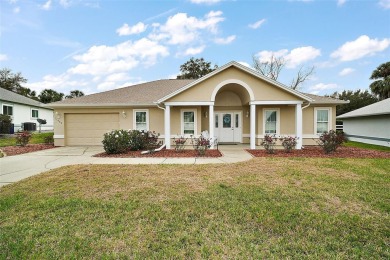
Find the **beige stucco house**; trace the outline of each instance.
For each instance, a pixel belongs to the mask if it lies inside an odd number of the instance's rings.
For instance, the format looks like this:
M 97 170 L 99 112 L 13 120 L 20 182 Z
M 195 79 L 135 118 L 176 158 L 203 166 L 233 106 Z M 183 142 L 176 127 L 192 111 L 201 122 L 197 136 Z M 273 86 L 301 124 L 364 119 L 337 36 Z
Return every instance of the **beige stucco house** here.
M 302 145 L 317 144 L 312 138 L 317 138 L 320 133 L 335 128 L 336 112 L 336 105 L 346 103 L 341 100 L 302 93 L 261 75 L 254 70 L 233 61 L 225 65 L 197 80 L 159 80 L 58 102 L 47 105 L 55 110 L 54 137 L 56 146 L 100 145 L 105 132 L 114 129 L 129 129 L 150 130 L 160 133 L 160 137 L 164 140 L 167 148 L 171 147 L 173 137 L 194 135 L 198 136 L 206 129 L 211 137 L 217 137 L 220 143 L 241 143 L 248 144 L 248 148 L 255 149 L 260 143 L 265 134 L 274 134 L 278 136 L 290 135 L 300 137 L 296 148 L 301 149 Z

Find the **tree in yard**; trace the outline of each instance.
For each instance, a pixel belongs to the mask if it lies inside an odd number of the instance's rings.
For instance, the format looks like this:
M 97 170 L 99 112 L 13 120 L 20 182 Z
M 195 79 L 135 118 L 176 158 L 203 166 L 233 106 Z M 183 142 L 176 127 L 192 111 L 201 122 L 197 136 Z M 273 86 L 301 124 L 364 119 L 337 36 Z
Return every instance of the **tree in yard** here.
M 263 75 L 276 81 L 278 77 L 286 63 L 286 60 L 282 57 L 276 57 L 272 54 L 269 60 L 261 60 L 255 55 L 252 56 L 253 66 L 257 71 Z M 301 84 L 310 78 L 315 72 L 315 68 L 314 66 L 307 68 L 301 65 L 296 77 L 292 81 L 290 85 L 291 89 L 297 90 Z
M 64 95 L 63 93 L 60 93 L 54 90 L 50 89 L 44 89 L 39 95 L 38 97 L 40 102 L 45 103 L 45 104 L 48 103 L 59 101 L 60 101 L 63 99 Z
M 367 90 L 364 91 L 360 90 L 353 91 L 351 90 L 345 90 L 340 93 L 336 92 L 335 92 L 329 97 L 336 98 L 342 100 L 349 100 L 350 102 L 351 103 L 340 105 L 339 104 L 336 108 L 336 114 L 337 116 L 357 109 L 374 103 L 378 102 L 378 98 Z
M 7 68 L 4 68 L 0 70 L 0 87 L 5 89 L 16 93 L 33 99 L 38 100 L 36 96 L 36 92 L 31 90 L 31 89 L 23 87 L 21 84 L 27 82 L 27 79 L 22 76 L 20 72 L 13 74 L 11 70 Z
M 182 65 L 180 67 L 181 74 L 177 76 L 177 79 L 197 79 L 213 71 L 219 67 L 215 64 L 213 68 L 211 65 L 211 62 L 207 62 L 202 58 L 198 59 L 194 59 L 193 56 L 191 59 Z
M 390 98 L 390 62 L 386 62 L 377 67 L 373 72 L 370 78 L 372 80 L 377 80 L 370 84 L 370 88 L 373 93 L 378 96 L 380 100 Z
M 79 97 L 84 96 L 84 93 L 82 91 L 78 90 L 74 90 L 69 92 L 71 93 L 64 98 L 69 99 Z

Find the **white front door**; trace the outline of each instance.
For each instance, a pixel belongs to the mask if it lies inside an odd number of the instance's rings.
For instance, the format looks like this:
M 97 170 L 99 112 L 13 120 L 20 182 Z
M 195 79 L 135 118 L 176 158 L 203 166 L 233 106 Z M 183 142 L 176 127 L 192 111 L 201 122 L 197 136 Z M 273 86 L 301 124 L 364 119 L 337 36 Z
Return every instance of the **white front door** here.
M 242 131 L 241 112 L 216 112 L 215 115 L 215 133 L 218 138 L 218 142 L 235 142 L 242 143 Z

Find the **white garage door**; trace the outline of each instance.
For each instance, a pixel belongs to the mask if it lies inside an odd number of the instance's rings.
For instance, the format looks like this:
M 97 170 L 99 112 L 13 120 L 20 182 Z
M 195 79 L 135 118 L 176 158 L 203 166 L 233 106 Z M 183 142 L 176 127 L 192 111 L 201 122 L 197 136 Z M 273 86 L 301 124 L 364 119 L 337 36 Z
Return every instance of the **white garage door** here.
M 103 135 L 110 130 L 119 129 L 119 114 L 114 114 L 65 114 L 65 131 L 66 145 L 71 146 L 94 145 L 102 145 Z

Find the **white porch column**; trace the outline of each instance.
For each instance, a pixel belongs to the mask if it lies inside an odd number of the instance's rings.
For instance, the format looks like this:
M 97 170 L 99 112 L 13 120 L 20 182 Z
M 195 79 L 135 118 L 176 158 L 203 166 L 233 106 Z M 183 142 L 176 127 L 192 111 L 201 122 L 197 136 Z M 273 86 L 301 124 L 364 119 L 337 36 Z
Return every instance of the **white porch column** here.
M 296 132 L 296 137 L 298 137 L 297 143 L 296 145 L 296 149 L 301 149 L 302 147 L 302 111 L 301 104 L 296 104 L 295 118 Z
M 215 142 L 214 137 L 214 105 L 209 105 L 209 137 L 212 138 L 213 141 L 211 145 L 211 149 L 214 149 L 214 140 Z
M 168 105 L 165 106 L 164 117 L 164 130 L 166 149 L 170 149 L 171 147 L 170 132 L 170 106 Z
M 256 143 L 256 131 L 255 133 L 256 125 L 256 105 L 252 104 L 250 106 L 250 149 L 255 149 Z

